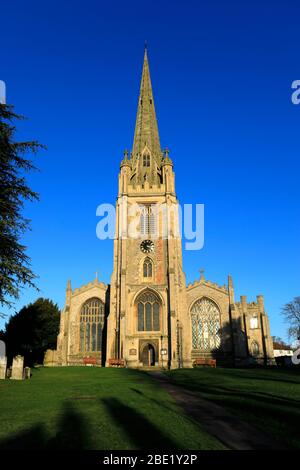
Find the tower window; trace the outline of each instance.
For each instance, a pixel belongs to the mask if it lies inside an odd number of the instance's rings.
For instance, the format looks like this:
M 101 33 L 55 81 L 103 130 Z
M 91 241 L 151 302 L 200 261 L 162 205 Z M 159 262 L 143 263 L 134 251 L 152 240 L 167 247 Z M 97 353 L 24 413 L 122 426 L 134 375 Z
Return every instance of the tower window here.
M 152 276 L 153 269 L 152 262 L 149 258 L 146 258 L 143 264 L 143 277 L 146 278 L 151 278 Z
M 258 327 L 258 317 L 256 316 L 252 316 L 254 317 L 250 318 L 250 329 L 257 329 Z
M 92 298 L 85 302 L 81 309 L 80 316 L 80 352 L 87 352 L 102 351 L 102 332 L 104 324 L 104 303 L 100 299 L 96 298 Z
M 140 222 L 141 230 L 141 235 L 155 235 L 156 233 L 156 209 L 154 205 L 149 205 L 145 206 L 141 206 Z
M 144 154 L 143 157 L 143 167 L 150 167 L 150 155 L 148 154 Z
M 154 205 L 144 205 L 146 206 L 141 206 L 140 221 L 140 227 L 141 235 L 155 235 L 156 233 L 156 215 L 155 210 L 156 210 Z

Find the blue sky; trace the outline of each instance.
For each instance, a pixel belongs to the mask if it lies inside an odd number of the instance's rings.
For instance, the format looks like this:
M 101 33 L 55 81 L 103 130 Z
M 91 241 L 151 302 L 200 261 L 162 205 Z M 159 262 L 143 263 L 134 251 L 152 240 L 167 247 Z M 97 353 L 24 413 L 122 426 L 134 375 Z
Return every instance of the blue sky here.
M 286 328 L 280 316 L 281 306 L 299 294 L 300 265 L 299 246 L 299 151 L 300 107 L 291 103 L 291 82 L 300 78 L 299 45 L 300 41 L 299 2 L 293 1 L 146 1 L 15 1 L 1 4 L 1 51 L 0 78 L 6 82 L 8 103 L 14 104 L 16 111 L 29 117 L 19 127 L 19 139 L 37 139 L 48 146 L 48 151 L 40 153 L 36 162 L 41 171 L 29 177 L 30 185 L 40 193 L 41 201 L 26 206 L 26 215 L 32 219 L 32 231 L 24 237 L 41 292 L 24 289 L 16 309 L 42 295 L 63 306 L 67 279 L 71 278 L 73 287 L 89 282 L 98 270 L 100 279 L 109 282 L 112 269 L 112 241 L 98 241 L 95 232 L 97 221 L 96 208 L 101 202 L 115 203 L 117 192 L 117 175 L 124 148 L 131 148 L 142 64 L 144 41 L 148 42 L 150 67 L 162 147 L 168 146 L 175 165 L 177 194 L 181 203 L 205 203 L 205 245 L 201 251 L 184 251 L 184 268 L 189 282 L 199 278 L 199 268 L 204 268 L 206 278 L 220 284 L 226 283 L 228 273 L 232 274 L 237 298 L 246 293 L 250 302 L 263 293 L 270 318 L 272 334 L 284 337 Z

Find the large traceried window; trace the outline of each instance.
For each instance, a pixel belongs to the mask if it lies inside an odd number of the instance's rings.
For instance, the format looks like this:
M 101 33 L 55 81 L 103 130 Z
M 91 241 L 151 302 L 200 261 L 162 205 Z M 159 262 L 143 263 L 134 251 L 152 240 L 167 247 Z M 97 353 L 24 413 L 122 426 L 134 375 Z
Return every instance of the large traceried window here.
M 155 205 L 143 205 L 145 206 L 140 206 L 140 227 L 141 235 L 155 235 L 156 233 L 156 210 Z
M 80 316 L 80 352 L 93 352 L 102 350 L 102 334 L 104 323 L 104 303 L 100 299 L 96 298 L 91 298 L 84 303 L 81 309 Z
M 136 303 L 137 305 L 138 331 L 160 331 L 160 314 L 161 304 L 158 296 L 151 291 L 146 291 L 141 294 L 138 298 Z
M 220 330 L 220 312 L 216 304 L 208 298 L 202 298 L 194 303 L 191 310 L 192 332 L 192 345 L 193 349 L 197 349 L 210 351 L 219 348 L 221 343 Z

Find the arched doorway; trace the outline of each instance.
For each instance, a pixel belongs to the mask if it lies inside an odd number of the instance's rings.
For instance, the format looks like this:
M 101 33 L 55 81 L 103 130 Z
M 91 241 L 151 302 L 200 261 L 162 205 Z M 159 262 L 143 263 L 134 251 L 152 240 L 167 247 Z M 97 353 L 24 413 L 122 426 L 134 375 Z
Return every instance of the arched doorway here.
M 155 366 L 155 359 L 156 361 L 155 354 L 155 348 L 149 343 L 147 343 L 144 347 L 142 353 L 142 357 L 141 357 L 143 365 L 144 366 Z

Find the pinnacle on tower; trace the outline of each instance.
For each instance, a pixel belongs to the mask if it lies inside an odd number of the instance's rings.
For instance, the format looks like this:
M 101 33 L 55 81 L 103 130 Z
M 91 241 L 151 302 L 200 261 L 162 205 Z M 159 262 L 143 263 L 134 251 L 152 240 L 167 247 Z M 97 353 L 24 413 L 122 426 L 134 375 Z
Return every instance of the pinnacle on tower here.
M 71 280 L 68 280 L 67 284 L 66 293 L 66 306 L 69 306 L 70 304 L 72 293 Z

